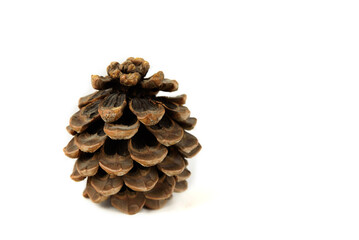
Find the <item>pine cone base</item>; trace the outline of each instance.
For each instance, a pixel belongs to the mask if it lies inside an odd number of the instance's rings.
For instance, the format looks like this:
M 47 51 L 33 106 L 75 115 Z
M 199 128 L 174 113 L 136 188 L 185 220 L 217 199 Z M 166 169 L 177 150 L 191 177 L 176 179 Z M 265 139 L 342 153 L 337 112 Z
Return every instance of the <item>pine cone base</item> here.
M 160 91 L 171 92 L 178 90 L 177 81 L 164 78 L 164 74 L 160 71 L 148 78 L 145 77 L 150 67 L 149 63 L 141 58 L 128 58 L 124 63 L 112 62 L 107 68 L 108 76 L 92 75 L 91 79 L 92 87 L 98 91 L 79 99 L 79 110 L 70 119 L 70 123 L 66 129 L 73 137 L 64 150 L 65 155 L 76 160 L 71 177 L 75 181 L 87 180 L 83 196 L 97 203 L 109 200 L 114 207 L 127 214 L 134 214 L 138 212 L 144 207 L 150 209 L 159 209 L 171 198 L 174 192 L 178 193 L 186 190 L 188 186 L 187 180 L 191 174 L 187 168 L 188 164 L 187 158 L 193 157 L 202 149 L 198 139 L 186 131 L 193 129 L 197 122 L 196 118 L 190 117 L 190 111 L 185 105 L 187 96 L 183 94 L 176 97 L 156 96 Z

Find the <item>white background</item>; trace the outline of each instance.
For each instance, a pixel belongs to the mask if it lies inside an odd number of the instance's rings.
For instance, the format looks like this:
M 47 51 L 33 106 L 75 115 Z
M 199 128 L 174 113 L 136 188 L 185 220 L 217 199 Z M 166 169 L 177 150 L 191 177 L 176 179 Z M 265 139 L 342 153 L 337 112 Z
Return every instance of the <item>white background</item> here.
M 359 116 L 358 112 L 359 88 L 359 1 L 254 1 L 75 1 L 9 1 L 0 1 L 0 9 L 1 147 L 0 239 L 277 239 L 359 239 Z M 106 205 L 98 205 L 82 197 L 84 182 L 76 183 L 69 178 L 74 161 L 64 156 L 62 149 L 71 138 L 65 129 L 70 117 L 76 110 L 77 99 L 92 92 L 90 81 L 91 74 L 105 74 L 106 66 L 112 61 L 123 61 L 129 56 L 145 58 L 152 65 L 149 74 L 162 70 L 168 78 L 176 79 L 180 84 L 178 94 L 188 93 L 187 105 L 198 121 L 194 134 L 198 137 L 203 147 L 202 152 L 189 162 L 192 173 L 187 191 L 174 197 L 168 205 L 157 211 L 145 210 L 133 216 L 128 216 Z

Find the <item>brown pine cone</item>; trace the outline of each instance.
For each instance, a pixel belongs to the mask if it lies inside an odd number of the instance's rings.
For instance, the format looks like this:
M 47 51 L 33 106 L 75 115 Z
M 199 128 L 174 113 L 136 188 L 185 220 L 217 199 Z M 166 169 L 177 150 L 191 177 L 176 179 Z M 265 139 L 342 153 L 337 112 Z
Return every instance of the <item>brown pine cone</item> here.
M 90 95 L 80 98 L 78 105 L 80 110 L 71 117 L 70 124 L 67 128 L 68 132 L 74 136 L 64 149 L 65 154 L 71 158 L 77 158 L 71 177 L 74 181 L 81 181 L 87 177 L 87 183 L 83 195 L 96 203 L 110 199 L 112 205 L 119 210 L 128 214 L 134 214 L 138 212 L 144 207 L 151 209 L 157 209 L 163 206 L 171 197 L 173 192 L 181 192 L 187 189 L 187 179 L 191 174 L 187 167 L 188 163 L 186 158 L 191 158 L 201 150 L 201 146 L 196 138 L 185 130 L 192 130 L 197 122 L 196 118 L 190 117 L 190 110 L 184 106 L 187 96 L 183 95 L 175 97 L 156 97 L 159 91 L 173 92 L 178 89 L 177 81 L 164 78 L 163 71 L 158 72 L 149 78 L 144 78 L 150 67 L 148 62 L 141 58 L 128 58 L 124 63 L 112 62 L 107 68 L 108 76 L 93 75 L 91 79 L 93 88 L 99 90 Z

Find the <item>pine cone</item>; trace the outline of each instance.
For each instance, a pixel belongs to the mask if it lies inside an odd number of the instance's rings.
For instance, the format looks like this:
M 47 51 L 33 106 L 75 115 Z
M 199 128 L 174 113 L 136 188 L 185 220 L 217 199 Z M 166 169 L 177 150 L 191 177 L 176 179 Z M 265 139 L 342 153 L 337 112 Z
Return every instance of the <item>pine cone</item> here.
M 187 179 L 190 175 L 190 171 L 186 168 L 188 164 L 186 158 L 191 158 L 201 150 L 201 146 L 196 138 L 185 130 L 192 130 L 197 122 L 196 118 L 190 117 L 190 110 L 184 106 L 187 96 L 183 95 L 175 97 L 160 97 L 156 96 L 159 91 L 173 92 L 178 89 L 177 81 L 164 78 L 164 74 L 160 71 L 148 78 L 144 78 L 149 69 L 149 63 L 141 58 L 128 58 L 124 63 L 112 62 L 107 69 L 108 76 L 92 75 L 92 87 L 99 91 L 84 97 L 80 98 L 78 105 L 80 110 L 71 117 L 70 124 L 67 128 L 68 132 L 74 136 L 64 149 L 65 154 L 71 158 L 77 158 L 71 177 L 75 181 L 83 181 L 87 176 L 87 185 L 82 195 L 97 203 L 110 199 L 111 204 L 119 210 L 128 214 L 134 214 L 138 212 L 144 207 L 151 209 L 157 209 L 163 206 L 171 197 L 173 192 L 181 192 L 187 189 Z

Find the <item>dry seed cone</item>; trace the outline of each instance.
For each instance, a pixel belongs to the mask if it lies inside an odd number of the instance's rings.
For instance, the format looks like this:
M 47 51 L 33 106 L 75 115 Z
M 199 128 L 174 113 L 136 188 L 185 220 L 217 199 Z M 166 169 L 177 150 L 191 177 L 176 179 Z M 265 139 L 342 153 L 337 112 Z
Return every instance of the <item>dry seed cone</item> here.
M 164 78 L 164 74 L 160 71 L 150 77 L 145 77 L 149 69 L 149 63 L 141 58 L 128 58 L 124 63 L 112 62 L 107 68 L 108 76 L 92 75 L 92 85 L 97 91 L 87 96 L 80 98 L 78 105 L 80 110 L 71 117 L 67 131 L 74 136 L 63 150 L 68 157 L 77 159 L 70 177 L 75 181 L 88 180 L 83 195 L 96 203 L 109 199 L 114 207 L 127 214 L 134 214 L 138 212 L 144 207 L 151 209 L 157 209 L 163 206 L 171 197 L 174 192 L 181 192 L 187 189 L 187 179 L 190 175 L 186 158 L 191 158 L 201 150 L 201 146 L 196 138 L 185 130 L 192 130 L 197 122 L 196 118 L 190 117 L 190 110 L 184 106 L 186 99 L 186 95 L 180 95 L 176 97 L 160 97 L 156 96 L 159 91 L 172 92 L 178 89 L 177 81 Z

